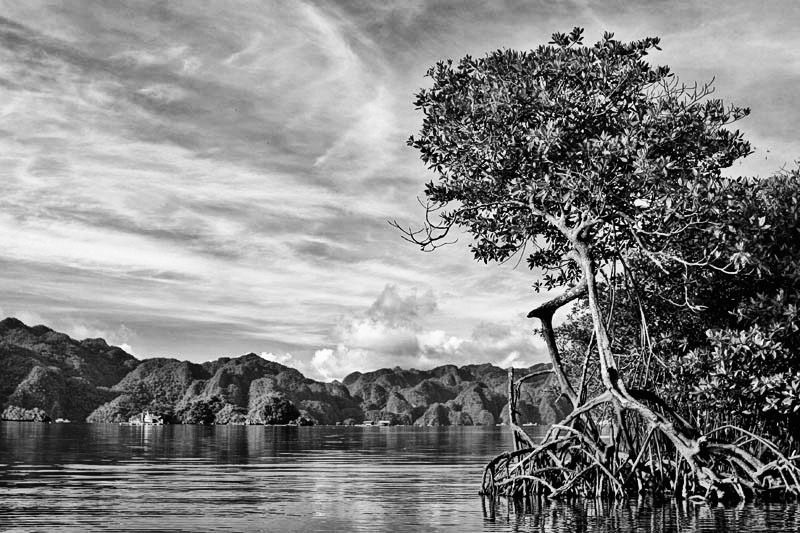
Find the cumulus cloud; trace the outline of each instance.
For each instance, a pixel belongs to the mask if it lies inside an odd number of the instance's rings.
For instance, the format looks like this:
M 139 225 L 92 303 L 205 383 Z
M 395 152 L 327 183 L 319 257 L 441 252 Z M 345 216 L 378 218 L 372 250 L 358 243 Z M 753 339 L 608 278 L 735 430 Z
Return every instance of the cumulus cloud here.
M 80 340 L 88 338 L 102 338 L 111 345 L 116 345 L 128 351 L 132 349 L 129 341 L 135 337 L 135 332 L 124 324 L 120 324 L 116 329 L 111 330 L 104 328 L 78 322 L 65 321 L 63 319 L 58 321 L 63 332 L 75 339 Z
M 372 304 L 363 311 L 343 318 L 335 330 L 336 346 L 319 349 L 315 352 L 306 371 L 313 377 L 326 380 L 341 379 L 350 372 L 372 370 L 384 367 L 395 367 L 428 369 L 443 364 L 465 364 L 489 362 L 502 366 L 527 366 L 543 360 L 543 343 L 533 334 L 530 323 L 503 323 L 483 322 L 474 327 L 469 337 L 464 338 L 439 329 L 431 329 L 429 320 L 437 313 L 437 300 L 431 291 L 421 294 L 414 292 L 403 294 L 395 285 L 387 285 Z
M 386 286 L 376 300 L 366 311 L 366 316 L 377 323 L 386 323 L 394 326 L 401 325 L 414 325 L 436 310 L 437 304 L 433 292 L 428 291 L 419 296 L 416 291 L 404 296 L 400 293 L 395 285 L 390 284 Z
M 264 359 L 288 366 L 293 363 L 293 356 L 289 353 L 279 354 L 275 354 L 271 352 L 262 352 L 260 356 Z

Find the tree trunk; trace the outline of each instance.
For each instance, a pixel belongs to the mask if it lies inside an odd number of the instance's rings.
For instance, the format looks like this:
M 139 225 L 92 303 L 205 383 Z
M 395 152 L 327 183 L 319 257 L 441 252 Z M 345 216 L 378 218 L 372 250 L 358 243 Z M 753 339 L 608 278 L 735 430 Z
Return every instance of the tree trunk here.
M 534 442 L 517 422 L 517 414 L 516 407 L 518 399 L 517 396 L 517 387 L 514 378 L 514 368 L 509 366 L 508 373 L 508 385 L 507 389 L 508 399 L 508 406 L 509 426 L 512 434 L 514 451 L 524 448 L 530 448 L 535 446 Z M 522 380 L 526 379 L 523 376 Z
M 507 388 L 509 425 L 512 433 L 514 451 L 520 450 L 516 429 L 517 424 L 516 419 L 516 405 L 517 401 L 515 393 L 516 389 L 514 381 L 514 369 L 513 366 L 508 368 L 508 384 Z
M 579 400 L 565 373 L 556 342 L 555 334 L 552 323 L 554 313 L 560 308 L 585 294 L 587 286 L 584 279 L 580 283 L 528 313 L 527 318 L 539 318 L 542 326 L 542 332 L 547 348 L 553 371 L 559 383 L 561 393 L 569 399 L 574 410 L 578 405 Z
M 589 308 L 592 319 L 599 356 L 601 378 L 606 389 L 613 392 L 625 393 L 624 386 L 620 379 L 615 359 L 613 355 L 602 312 L 598 299 L 598 293 L 596 283 L 594 262 L 591 256 L 591 250 L 588 244 L 581 242 L 577 242 L 576 247 L 583 275 L 587 285 L 587 291 L 589 302 Z

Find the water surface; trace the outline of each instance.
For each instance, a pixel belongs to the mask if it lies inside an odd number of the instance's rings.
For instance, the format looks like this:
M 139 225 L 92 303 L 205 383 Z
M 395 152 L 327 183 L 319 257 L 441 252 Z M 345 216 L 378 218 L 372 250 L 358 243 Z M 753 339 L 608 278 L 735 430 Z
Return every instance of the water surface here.
M 800 512 L 795 504 L 730 508 L 633 501 L 612 505 L 581 501 L 543 504 L 534 514 L 519 516 L 502 508 L 495 520 L 485 519 L 477 492 L 484 463 L 510 446 L 508 432 L 498 427 L 454 427 L 450 428 L 370 427 L 156 426 L 143 427 L 93 424 L 48 424 L 0 422 L 0 531 L 147 531 L 555 531 L 672 531 L 757 532 L 800 531 Z

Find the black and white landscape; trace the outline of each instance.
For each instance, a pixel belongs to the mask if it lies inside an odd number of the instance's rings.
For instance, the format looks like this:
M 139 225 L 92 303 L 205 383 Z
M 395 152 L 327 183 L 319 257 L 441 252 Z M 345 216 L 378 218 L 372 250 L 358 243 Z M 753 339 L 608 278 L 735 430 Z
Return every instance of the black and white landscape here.
M 800 4 L 792 1 L 491 2 L 439 0 L 19 2 L 0 0 L 0 489 L 0 530 L 545 531 L 800 531 L 800 160 L 798 88 L 800 81 Z

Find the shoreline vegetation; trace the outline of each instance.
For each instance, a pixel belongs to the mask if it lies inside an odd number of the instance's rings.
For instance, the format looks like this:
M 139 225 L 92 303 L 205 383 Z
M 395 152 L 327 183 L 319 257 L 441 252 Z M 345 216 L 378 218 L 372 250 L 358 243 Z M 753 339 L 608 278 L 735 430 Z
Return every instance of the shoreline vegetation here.
M 519 510 L 532 509 L 535 499 L 569 497 L 621 499 L 643 494 L 702 502 L 790 499 L 800 498 L 800 372 L 800 205 L 800 170 L 781 170 L 769 178 L 726 177 L 722 171 L 754 150 L 733 125 L 751 111 L 716 99 L 712 83 L 684 83 L 665 66 L 653 66 L 646 56 L 660 49 L 658 37 L 623 43 L 607 32 L 595 45 L 584 45 L 582 27 L 568 33 L 554 33 L 550 42 L 527 52 L 504 49 L 476 58 L 440 61 L 426 73 L 433 83 L 416 94 L 415 106 L 424 116 L 420 133 L 408 140 L 435 178 L 425 186 L 424 220 L 418 229 L 393 224 L 408 241 L 428 252 L 452 242 L 455 227 L 467 232 L 476 261 L 525 263 L 538 274 L 532 288 L 559 294 L 527 314 L 537 320 L 550 356 L 551 368 L 508 376 L 509 419 L 515 446 L 486 465 L 481 492 L 493 518 L 498 500 L 507 499 Z M 536 443 L 519 427 L 516 397 L 526 381 L 550 374 L 571 410 Z M 569 309 L 567 322 L 555 329 L 554 313 Z M 607 439 L 598 428 L 602 422 L 611 430 Z

